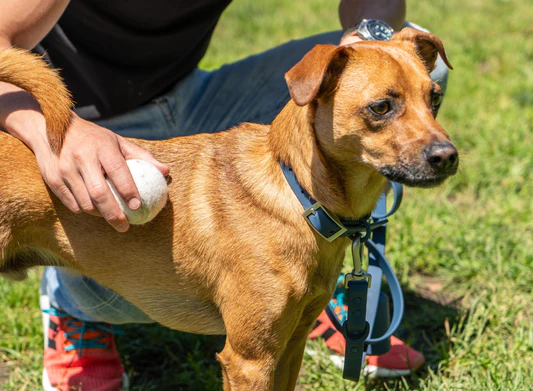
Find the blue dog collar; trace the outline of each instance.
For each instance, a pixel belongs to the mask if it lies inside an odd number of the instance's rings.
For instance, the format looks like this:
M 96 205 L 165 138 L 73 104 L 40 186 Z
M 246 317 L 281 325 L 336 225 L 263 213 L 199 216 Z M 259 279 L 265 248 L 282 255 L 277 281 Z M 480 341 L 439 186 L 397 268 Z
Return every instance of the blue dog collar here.
M 303 214 L 304 217 L 314 230 L 326 240 L 331 242 L 340 237 L 351 237 L 357 234 L 363 233 L 361 241 L 363 242 L 368 239 L 373 229 L 385 224 L 389 221 L 384 218 L 373 219 L 371 223 L 367 218 L 357 220 L 353 220 L 340 218 L 329 211 L 321 204 L 312 197 L 306 190 L 302 188 L 291 168 L 280 162 L 281 169 L 288 183 L 305 210 Z

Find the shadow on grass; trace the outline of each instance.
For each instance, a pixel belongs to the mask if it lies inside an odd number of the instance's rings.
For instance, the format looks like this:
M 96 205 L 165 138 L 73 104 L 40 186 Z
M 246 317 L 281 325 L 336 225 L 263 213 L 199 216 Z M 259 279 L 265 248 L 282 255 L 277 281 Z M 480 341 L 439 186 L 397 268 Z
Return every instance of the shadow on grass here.
M 215 355 L 223 349 L 225 336 L 203 336 L 173 331 L 158 325 L 129 325 L 123 327 L 127 335 L 116 339 L 127 372 L 131 376 L 131 391 L 178 391 L 182 390 L 201 391 L 221 390 L 221 371 Z M 446 329 L 453 326 L 459 320 L 459 312 L 454 302 L 450 297 L 436 298 L 425 290 L 414 291 L 404 288 L 406 308 L 402 324 L 395 336 L 423 353 L 426 358 L 426 366 L 415 375 L 405 379 L 410 386 L 415 388 L 420 379 L 426 377 L 428 368 L 436 371 L 439 363 L 449 358 L 450 344 Z M 401 380 L 366 380 L 364 389 L 375 390 L 395 389 Z
M 222 386 L 220 366 L 215 355 L 223 349 L 225 336 L 209 336 L 197 335 L 174 331 L 158 325 L 128 325 L 122 327 L 126 334 L 116 340 L 126 370 L 130 378 L 130 391 L 144 391 L 221 390 Z
M 402 323 L 395 335 L 410 346 L 423 353 L 426 360 L 425 366 L 411 376 L 403 379 L 388 380 L 378 379 L 366 381 L 365 390 L 393 390 L 399 388 L 400 383 L 404 383 L 401 389 L 405 389 L 405 382 L 411 388 L 416 389 L 421 380 L 427 376 L 429 368 L 436 373 L 440 364 L 450 358 L 451 342 L 448 335 L 450 330 L 458 323 L 463 312 L 458 309 L 459 298 L 454 297 L 453 293 L 436 295 L 424 288 L 414 291 L 403 287 L 405 302 L 405 311 Z

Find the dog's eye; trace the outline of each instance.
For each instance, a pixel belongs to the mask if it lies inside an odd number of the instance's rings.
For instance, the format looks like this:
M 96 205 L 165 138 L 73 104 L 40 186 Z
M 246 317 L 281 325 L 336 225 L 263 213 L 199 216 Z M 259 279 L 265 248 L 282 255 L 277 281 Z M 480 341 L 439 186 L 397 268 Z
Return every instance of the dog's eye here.
M 389 112 L 390 110 L 390 103 L 387 101 L 383 101 L 379 102 L 370 106 L 370 110 L 379 115 L 383 115 Z
M 435 93 L 432 96 L 432 101 L 431 103 L 433 107 L 438 107 L 441 103 L 442 99 L 442 95 Z

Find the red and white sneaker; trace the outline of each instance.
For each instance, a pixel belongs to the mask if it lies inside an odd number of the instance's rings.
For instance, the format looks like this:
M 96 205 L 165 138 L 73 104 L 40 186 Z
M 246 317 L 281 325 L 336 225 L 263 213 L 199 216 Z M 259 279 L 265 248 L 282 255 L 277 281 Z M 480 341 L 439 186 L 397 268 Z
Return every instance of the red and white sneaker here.
M 391 349 L 385 354 L 377 356 L 366 356 L 366 364 L 363 369 L 363 374 L 372 377 L 392 377 L 407 376 L 421 368 L 425 361 L 423 354 L 408 346 L 396 337 L 391 336 Z
M 362 371 L 363 375 L 371 377 L 392 377 L 407 376 L 421 368 L 425 361 L 423 354 L 408 346 L 396 337 L 391 336 L 391 347 L 390 351 L 382 355 L 376 356 L 366 356 L 365 361 L 365 365 Z M 333 363 L 341 369 L 344 365 L 344 358 L 346 342 L 342 333 L 337 330 L 327 314 L 324 310 L 318 318 L 313 329 L 309 335 L 309 339 L 324 338 L 327 347 L 337 354 L 329 356 Z M 338 310 L 339 306 L 335 306 L 335 312 L 340 321 L 343 321 L 341 314 L 342 310 Z
M 51 307 L 47 296 L 43 295 L 40 300 L 41 308 L 43 315 L 43 324 L 45 344 L 43 377 L 42 382 L 45 391 L 117 391 L 128 387 L 128 379 L 120 360 L 114 341 L 114 335 L 122 332 L 117 328 L 105 323 L 86 322 L 73 318 L 64 311 Z

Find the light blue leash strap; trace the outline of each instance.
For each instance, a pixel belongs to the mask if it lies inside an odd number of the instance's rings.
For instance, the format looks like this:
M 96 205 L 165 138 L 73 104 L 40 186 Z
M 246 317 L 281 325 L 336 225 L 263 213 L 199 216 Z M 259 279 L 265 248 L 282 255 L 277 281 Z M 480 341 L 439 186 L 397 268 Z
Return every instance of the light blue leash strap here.
M 379 267 L 381 268 L 389 286 L 391 296 L 392 296 L 393 307 L 394 307 L 390 326 L 386 333 L 377 338 L 371 338 L 366 341 L 367 344 L 372 344 L 380 342 L 391 337 L 398 328 L 403 317 L 404 311 L 404 298 L 400 283 L 390 264 L 383 254 L 383 253 L 379 251 L 375 243 L 371 239 L 365 243 L 365 244 L 371 254 L 372 254 L 377 258 Z

